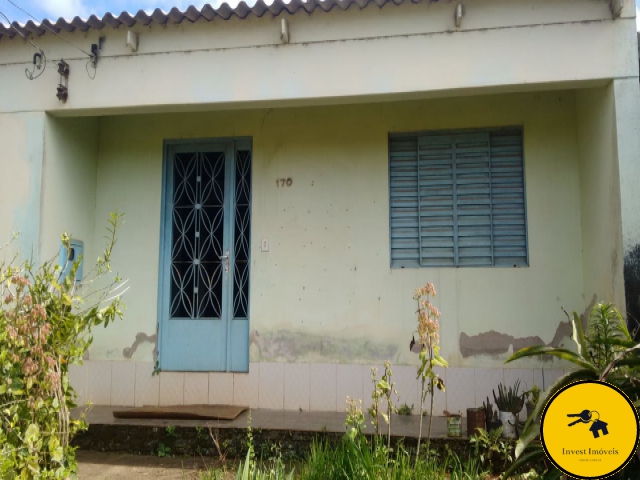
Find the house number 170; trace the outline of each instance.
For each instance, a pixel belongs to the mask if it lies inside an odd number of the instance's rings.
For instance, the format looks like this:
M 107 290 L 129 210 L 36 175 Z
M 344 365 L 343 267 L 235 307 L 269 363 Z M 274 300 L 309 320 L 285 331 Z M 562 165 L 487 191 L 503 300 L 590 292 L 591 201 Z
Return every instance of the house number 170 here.
M 281 178 L 276 180 L 276 184 L 278 188 L 287 187 L 293 186 L 292 185 L 292 178 L 288 177 L 290 178 Z

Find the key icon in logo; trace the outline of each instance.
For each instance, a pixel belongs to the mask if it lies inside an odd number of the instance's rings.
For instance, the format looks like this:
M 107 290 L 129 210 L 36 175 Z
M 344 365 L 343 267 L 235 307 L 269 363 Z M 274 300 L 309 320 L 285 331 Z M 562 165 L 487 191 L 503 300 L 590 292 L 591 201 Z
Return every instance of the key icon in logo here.
M 577 419 L 567 425 L 570 427 L 580 423 L 593 423 L 589 429 L 592 433 L 595 438 L 599 438 L 601 432 L 603 436 L 609 433 L 607 428 L 608 424 L 600 419 L 600 414 L 596 411 L 585 410 L 582 411 L 582 412 L 574 414 L 567 414 L 567 417 L 577 417 Z

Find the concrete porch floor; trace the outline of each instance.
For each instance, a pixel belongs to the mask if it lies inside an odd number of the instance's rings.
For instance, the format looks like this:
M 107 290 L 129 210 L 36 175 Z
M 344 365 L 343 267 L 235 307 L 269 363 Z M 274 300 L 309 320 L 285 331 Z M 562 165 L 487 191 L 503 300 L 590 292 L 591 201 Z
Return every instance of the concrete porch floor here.
M 346 413 L 340 412 L 303 412 L 257 409 L 251 409 L 251 424 L 253 429 L 308 432 L 330 432 L 341 433 L 345 431 L 344 424 Z M 181 420 L 159 419 L 120 419 L 113 417 L 112 411 L 127 407 L 101 406 L 93 406 L 89 411 L 86 418 L 89 425 L 135 426 L 156 427 L 178 426 L 183 427 L 210 427 L 216 429 L 244 429 L 248 426 L 249 411 L 244 412 L 233 420 Z M 419 434 L 419 415 L 403 416 L 394 415 L 392 419 L 391 434 L 397 437 L 410 437 L 417 438 Z M 432 438 L 453 438 L 447 436 L 446 417 L 434 416 L 432 427 Z M 374 433 L 370 415 L 366 414 L 366 426 L 365 433 L 369 434 Z M 422 437 L 426 437 L 427 433 L 428 417 L 424 417 Z M 466 438 L 466 417 L 462 417 L 462 438 Z M 380 422 L 381 431 L 386 432 L 387 427 L 381 417 Z M 76 418 L 80 415 L 81 409 L 75 409 L 72 413 Z

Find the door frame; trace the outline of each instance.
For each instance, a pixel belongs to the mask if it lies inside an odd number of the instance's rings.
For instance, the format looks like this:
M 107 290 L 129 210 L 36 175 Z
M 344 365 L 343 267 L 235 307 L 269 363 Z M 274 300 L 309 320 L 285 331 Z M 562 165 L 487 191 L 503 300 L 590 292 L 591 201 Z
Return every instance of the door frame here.
M 235 154 L 240 149 L 249 150 L 251 161 L 249 181 L 250 186 L 249 197 L 249 220 L 248 271 L 247 288 L 248 293 L 247 310 L 247 357 L 249 357 L 249 341 L 251 298 L 251 260 L 253 220 L 253 175 L 254 171 L 253 140 L 251 136 L 241 136 L 237 137 L 212 137 L 189 139 L 163 139 L 161 202 L 158 277 L 156 340 L 156 354 L 154 370 L 158 372 L 162 371 L 163 344 L 164 344 L 162 320 L 167 313 L 167 304 L 165 300 L 169 270 L 166 265 L 167 257 L 167 250 L 173 245 L 171 235 L 166 235 L 167 228 L 168 214 L 173 209 L 172 200 L 167 193 L 167 183 L 169 179 L 169 151 L 172 146 L 192 145 L 196 147 L 203 144 L 220 144 L 232 149 L 234 156 L 234 166 L 230 178 L 225 178 L 225 182 L 229 181 L 232 203 L 229 209 L 229 234 L 231 235 L 229 252 L 233 259 L 230 268 L 235 268 L 235 195 Z M 219 372 L 243 372 L 230 369 L 231 358 L 230 347 L 230 340 L 233 318 L 233 291 L 235 280 L 233 274 L 230 279 L 226 302 L 228 312 L 228 322 L 226 330 L 226 369 Z M 187 370 L 163 370 L 167 371 L 189 371 Z M 247 358 L 247 367 L 248 372 L 249 359 Z

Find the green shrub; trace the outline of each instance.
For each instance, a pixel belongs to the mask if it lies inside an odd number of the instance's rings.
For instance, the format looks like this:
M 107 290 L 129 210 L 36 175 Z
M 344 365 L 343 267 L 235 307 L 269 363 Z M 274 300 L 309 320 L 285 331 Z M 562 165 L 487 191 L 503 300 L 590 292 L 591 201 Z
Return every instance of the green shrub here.
M 515 353 L 508 359 L 507 363 L 521 358 L 548 355 L 559 358 L 574 364 L 574 369 L 562 376 L 545 391 L 540 394 L 539 400 L 532 414 L 527 420 L 524 430 L 515 450 L 517 459 L 504 475 L 507 477 L 526 465 L 539 463 L 545 459 L 542 445 L 533 441 L 540 433 L 540 423 L 534 420 L 539 418 L 548 400 L 557 392 L 565 386 L 580 380 L 597 380 L 609 383 L 619 388 L 633 401 L 636 406 L 640 405 L 640 396 L 638 386 L 640 382 L 640 345 L 633 340 L 622 316 L 613 304 L 599 303 L 592 307 L 585 332 L 583 330 L 582 318 L 575 312 L 569 317 L 573 330 L 572 339 L 575 345 L 575 352 L 568 349 L 544 346 L 536 346 L 525 348 Z M 633 460 L 613 478 L 640 478 L 640 465 L 635 455 Z M 558 478 L 561 472 L 552 465 L 548 465 L 548 469 L 543 478 L 554 479 Z
M 83 356 L 92 341 L 91 330 L 98 325 L 106 326 L 121 315 L 120 295 L 124 293 L 123 282 L 111 275 L 110 259 L 112 250 L 116 242 L 116 231 L 122 221 L 118 212 L 110 215 L 107 244 L 104 254 L 82 282 L 74 281 L 81 258 L 74 260 L 69 275 L 63 279 L 64 268 L 59 266 L 57 257 L 38 266 L 28 261 L 19 264 L 15 260 L 0 264 L 0 293 L 2 300 L 0 311 L 0 455 L 0 478 L 66 478 L 76 473 L 75 449 L 70 443 L 73 435 L 87 427 L 83 419 L 73 420 L 70 416 L 70 409 L 76 406 L 76 393 L 69 384 L 68 369 L 70 364 L 81 364 Z M 64 233 L 61 241 L 70 252 L 70 236 Z
M 405 402 L 403 405 L 398 408 L 397 413 L 398 415 L 405 416 L 409 416 L 413 414 L 414 405 L 413 404 L 410 406 Z
M 474 458 L 476 458 L 482 467 L 497 473 L 504 471 L 505 467 L 513 461 L 513 456 L 515 445 L 513 441 L 501 438 L 502 432 L 502 427 L 491 431 L 479 428 L 478 433 L 471 436 L 469 440 L 474 449 Z

